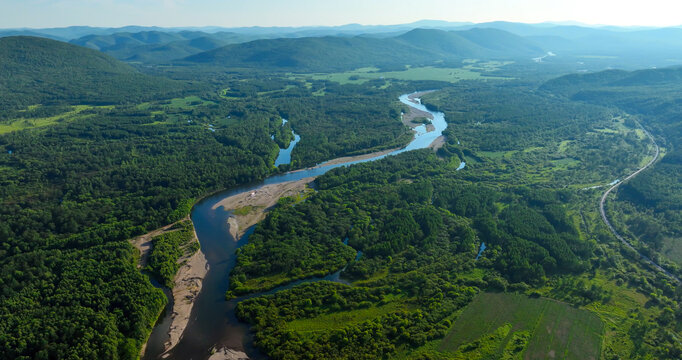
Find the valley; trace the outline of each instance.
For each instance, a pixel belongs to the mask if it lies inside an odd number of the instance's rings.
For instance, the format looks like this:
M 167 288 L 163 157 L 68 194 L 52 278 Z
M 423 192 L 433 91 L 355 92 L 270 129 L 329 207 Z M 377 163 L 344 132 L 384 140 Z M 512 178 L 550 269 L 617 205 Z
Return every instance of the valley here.
M 674 66 L 680 44 L 679 28 L 647 29 L 496 22 L 475 24 L 424 21 L 424 25 L 281 28 L 73 28 L 0 30 L 0 358 L 231 359 L 678 359 L 682 354 L 682 290 L 680 149 L 682 68 Z

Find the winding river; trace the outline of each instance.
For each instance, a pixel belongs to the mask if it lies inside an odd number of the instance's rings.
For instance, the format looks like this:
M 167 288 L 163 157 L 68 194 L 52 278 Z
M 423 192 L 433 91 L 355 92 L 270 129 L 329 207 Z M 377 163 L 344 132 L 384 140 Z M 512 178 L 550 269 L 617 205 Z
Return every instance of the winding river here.
M 294 137 L 287 148 L 281 148 L 275 161 L 273 166 L 277 167 L 282 164 L 291 164 L 291 154 L 295 146 L 300 140 L 300 136 L 292 130 L 292 134 Z M 282 127 L 288 122 L 286 119 L 282 119 Z M 273 138 L 274 141 L 274 135 Z
M 316 167 L 272 176 L 259 183 L 240 187 L 221 192 L 204 199 L 194 206 L 191 215 L 201 246 L 201 251 L 205 254 L 210 268 L 204 280 L 202 289 L 195 301 L 190 320 L 179 343 L 170 352 L 166 358 L 171 359 L 207 359 L 214 348 L 227 348 L 244 352 L 252 359 L 266 358 L 254 346 L 248 324 L 239 322 L 234 311 L 237 303 L 247 297 L 226 301 L 225 293 L 229 287 L 229 274 L 236 262 L 235 250 L 247 243 L 249 235 L 253 232 L 253 227 L 239 240 L 232 239 L 229 232 L 227 220 L 231 212 L 219 207 L 214 210 L 214 205 L 225 198 L 246 191 L 252 191 L 264 185 L 275 184 L 319 176 L 337 167 L 378 160 L 393 155 L 412 150 L 426 148 L 447 128 L 443 113 L 430 111 L 416 99 L 416 103 L 409 100 L 410 93 L 399 97 L 402 103 L 420 110 L 429 112 L 433 117 L 434 131 L 426 132 L 426 128 L 416 127 L 414 139 L 405 147 L 390 153 L 366 159 L 340 164 L 327 165 L 323 163 Z M 160 359 L 170 322 L 167 315 L 155 327 L 148 341 L 145 359 Z M 303 280 L 274 289 L 268 292 L 255 294 L 250 297 L 272 293 L 304 282 L 319 281 L 321 278 Z M 323 279 L 342 282 L 339 271 Z

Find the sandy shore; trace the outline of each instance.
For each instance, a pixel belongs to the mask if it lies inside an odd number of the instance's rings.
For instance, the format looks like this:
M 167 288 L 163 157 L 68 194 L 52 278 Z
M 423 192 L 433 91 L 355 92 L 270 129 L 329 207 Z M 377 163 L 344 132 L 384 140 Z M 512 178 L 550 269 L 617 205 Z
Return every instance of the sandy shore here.
M 237 241 L 241 238 L 240 231 L 241 226 L 236 216 L 231 216 L 228 218 L 229 232 L 234 240 Z
M 445 145 L 445 140 L 446 140 L 445 136 L 442 135 L 438 137 L 428 146 L 435 151 L 436 151 Z
M 209 360 L 247 360 L 249 359 L 246 353 L 240 351 L 224 348 L 217 350 L 209 357 Z
M 422 97 L 423 95 L 437 91 L 435 90 L 425 90 L 427 91 L 416 92 L 408 95 L 408 99 L 413 102 L 417 103 L 421 103 L 415 100 L 418 99 Z
M 152 248 L 152 238 L 153 238 L 162 234 L 169 231 L 169 229 L 176 223 L 173 223 L 145 234 L 139 236 L 130 240 L 131 244 L 140 251 L 140 256 L 137 265 L 138 269 L 142 269 L 147 263 L 148 257 Z M 186 218 L 180 221 L 188 219 Z
M 413 128 L 418 126 L 422 124 L 418 122 L 414 122 L 415 119 L 420 118 L 426 118 L 433 121 L 433 116 L 431 113 L 414 108 L 410 107 L 408 113 L 403 114 L 401 118 L 404 125 Z M 408 98 L 409 101 L 416 104 L 422 104 L 418 99 L 422 96 L 433 91 L 433 90 L 429 91 L 426 91 L 414 93 L 409 95 Z M 427 123 L 427 131 L 429 132 L 434 130 L 433 125 Z
M 178 271 L 175 277 L 175 282 L 172 291 L 174 302 L 171 314 L 171 324 L 169 330 L 169 339 L 164 345 L 164 354 L 177 345 L 180 340 L 189 321 L 193 306 L 196 298 L 200 292 L 202 287 L 202 282 L 209 268 L 206 258 L 202 251 L 200 249 L 192 255 L 180 258 L 179 262 L 183 264 Z M 194 241 L 199 241 L 195 232 L 194 237 Z
M 228 220 L 230 227 L 230 232 L 236 241 L 245 233 L 247 229 L 264 219 L 267 213 L 277 202 L 281 197 L 297 195 L 305 191 L 306 185 L 313 181 L 315 177 L 310 177 L 295 181 L 276 184 L 263 186 L 254 191 L 242 193 L 232 196 L 226 198 L 217 203 L 213 208 L 223 207 L 227 210 L 234 210 L 243 208 L 248 206 L 251 207 L 245 215 L 232 214 Z
M 412 128 L 416 127 L 423 124 L 420 122 L 414 122 L 415 119 L 420 118 L 426 118 L 433 121 L 433 116 L 429 113 L 421 110 L 410 107 L 409 113 L 404 113 L 401 117 L 403 124 Z
M 336 158 L 322 163 L 311 168 L 317 168 L 325 166 L 332 165 L 343 164 L 356 161 L 364 160 L 384 155 L 400 149 L 399 147 L 391 149 L 370 153 L 355 156 L 351 156 Z
M 182 264 L 177 273 L 174 280 L 175 282 L 172 291 L 174 301 L 174 305 L 171 314 L 171 323 L 169 333 L 169 340 L 165 343 L 164 355 L 179 342 L 188 323 L 194 301 L 201 289 L 203 280 L 208 270 L 208 264 L 203 252 L 200 250 L 190 256 L 183 256 L 177 261 Z M 131 244 L 137 248 L 140 252 L 140 257 L 137 266 L 139 269 L 143 269 L 147 262 L 150 253 L 152 249 L 152 240 L 153 238 L 169 231 L 175 222 L 153 231 L 130 240 Z M 146 343 L 142 346 L 141 353 L 142 358 L 146 349 Z M 193 241 L 199 241 L 195 231 Z M 179 221 L 184 221 L 190 219 L 187 217 Z

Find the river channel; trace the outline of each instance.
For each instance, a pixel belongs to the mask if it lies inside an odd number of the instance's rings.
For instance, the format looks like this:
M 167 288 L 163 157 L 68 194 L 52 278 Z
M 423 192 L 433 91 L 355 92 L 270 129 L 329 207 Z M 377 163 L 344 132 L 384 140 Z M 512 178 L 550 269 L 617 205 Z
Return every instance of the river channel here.
M 191 216 L 203 252 L 207 259 L 210 268 L 204 280 L 202 289 L 195 301 L 190 320 L 179 343 L 170 352 L 166 358 L 171 359 L 207 359 L 213 349 L 227 348 L 244 352 L 252 359 L 261 359 L 266 357 L 254 347 L 249 325 L 238 321 L 234 311 L 237 303 L 247 297 L 225 301 L 225 293 L 229 287 L 229 274 L 236 262 L 235 250 L 247 243 L 253 228 L 237 241 L 231 237 L 227 222 L 230 212 L 221 207 L 214 208 L 215 204 L 225 198 L 242 192 L 251 191 L 265 185 L 282 183 L 310 177 L 316 177 L 338 167 L 377 160 L 411 150 L 426 148 L 447 128 L 443 113 L 429 110 L 419 103 L 410 102 L 408 93 L 399 97 L 402 103 L 420 110 L 429 112 L 433 117 L 434 131 L 427 132 L 424 126 L 415 128 L 415 137 L 406 147 L 384 155 L 342 164 L 326 165 L 322 163 L 318 167 L 285 173 L 272 176 L 259 183 L 235 188 L 207 197 L 194 206 Z M 169 321 L 165 318 L 158 322 L 148 341 L 144 359 L 160 359 L 164 343 L 167 339 Z M 319 281 L 321 278 L 303 280 L 274 289 L 268 292 L 251 295 L 258 296 L 288 288 L 303 282 Z M 340 281 L 340 271 L 323 278 L 334 281 Z

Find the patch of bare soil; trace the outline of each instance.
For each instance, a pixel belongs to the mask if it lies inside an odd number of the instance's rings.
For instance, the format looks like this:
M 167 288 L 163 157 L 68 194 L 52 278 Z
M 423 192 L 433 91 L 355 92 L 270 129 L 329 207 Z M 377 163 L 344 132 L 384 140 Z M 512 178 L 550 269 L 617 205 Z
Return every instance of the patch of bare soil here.
M 236 242 L 245 233 L 247 229 L 264 219 L 267 213 L 277 202 L 281 197 L 298 195 L 304 191 L 307 185 L 315 179 L 313 176 L 296 181 L 288 182 L 264 186 L 250 192 L 241 193 L 224 199 L 217 203 L 213 208 L 223 207 L 226 210 L 249 209 L 245 214 L 239 214 L 233 213 L 228 220 L 230 227 L 230 232 Z

